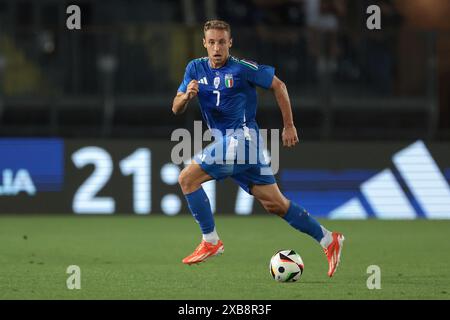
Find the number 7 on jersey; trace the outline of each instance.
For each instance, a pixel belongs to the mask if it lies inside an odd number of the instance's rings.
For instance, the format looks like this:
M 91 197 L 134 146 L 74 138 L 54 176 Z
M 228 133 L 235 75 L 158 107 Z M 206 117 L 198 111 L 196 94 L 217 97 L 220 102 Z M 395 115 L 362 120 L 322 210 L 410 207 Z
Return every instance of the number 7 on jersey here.
M 216 90 L 213 90 L 213 94 L 217 94 L 216 106 L 219 106 L 220 100 L 220 91 Z

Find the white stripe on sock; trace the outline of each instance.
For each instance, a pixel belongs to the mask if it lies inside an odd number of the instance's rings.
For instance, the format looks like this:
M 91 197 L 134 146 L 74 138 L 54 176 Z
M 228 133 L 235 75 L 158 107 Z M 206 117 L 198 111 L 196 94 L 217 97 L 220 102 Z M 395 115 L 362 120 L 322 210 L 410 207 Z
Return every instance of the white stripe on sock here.
M 220 240 L 215 227 L 214 229 L 211 233 L 205 234 L 203 234 L 203 240 L 206 240 L 204 241 L 214 244 L 212 245 L 216 245 L 218 242 Z
M 324 235 L 322 239 L 320 240 L 320 244 L 323 248 L 327 248 L 331 243 L 333 239 L 332 238 L 332 232 L 331 232 L 322 226 L 321 227 L 322 231 Z

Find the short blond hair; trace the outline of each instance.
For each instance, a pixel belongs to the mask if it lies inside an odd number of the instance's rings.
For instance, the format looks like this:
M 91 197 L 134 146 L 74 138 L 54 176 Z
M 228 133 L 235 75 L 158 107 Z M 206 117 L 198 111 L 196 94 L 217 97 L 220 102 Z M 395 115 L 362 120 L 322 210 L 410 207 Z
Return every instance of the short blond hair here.
M 230 25 L 226 22 L 222 20 L 208 20 L 204 25 L 204 33 L 209 30 L 214 29 L 220 30 L 224 30 L 228 32 L 231 38 L 231 30 Z

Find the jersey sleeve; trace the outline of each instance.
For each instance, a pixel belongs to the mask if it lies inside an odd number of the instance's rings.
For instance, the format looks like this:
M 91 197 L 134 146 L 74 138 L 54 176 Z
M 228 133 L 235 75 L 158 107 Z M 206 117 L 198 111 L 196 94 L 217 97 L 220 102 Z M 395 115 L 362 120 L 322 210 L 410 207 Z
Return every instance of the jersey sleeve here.
M 195 68 L 194 63 L 192 60 L 187 66 L 185 72 L 184 77 L 177 91 L 177 92 L 181 92 L 185 93 L 188 85 L 191 80 L 195 79 Z
M 269 89 L 272 83 L 274 75 L 275 75 L 275 68 L 271 66 L 265 65 L 257 65 L 253 63 L 254 64 L 250 67 L 246 68 L 247 70 L 246 74 L 247 76 L 247 81 L 257 86 L 267 89 Z

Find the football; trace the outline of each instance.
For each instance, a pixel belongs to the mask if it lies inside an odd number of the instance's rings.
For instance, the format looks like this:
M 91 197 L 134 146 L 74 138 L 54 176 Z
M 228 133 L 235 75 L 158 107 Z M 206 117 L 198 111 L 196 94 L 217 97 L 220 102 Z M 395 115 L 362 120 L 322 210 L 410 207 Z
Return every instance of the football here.
M 301 277 L 303 273 L 304 268 L 304 264 L 302 259 L 300 255 L 293 250 L 280 250 L 272 256 L 269 267 L 271 275 L 276 281 L 281 282 L 293 282 L 298 281 Z

